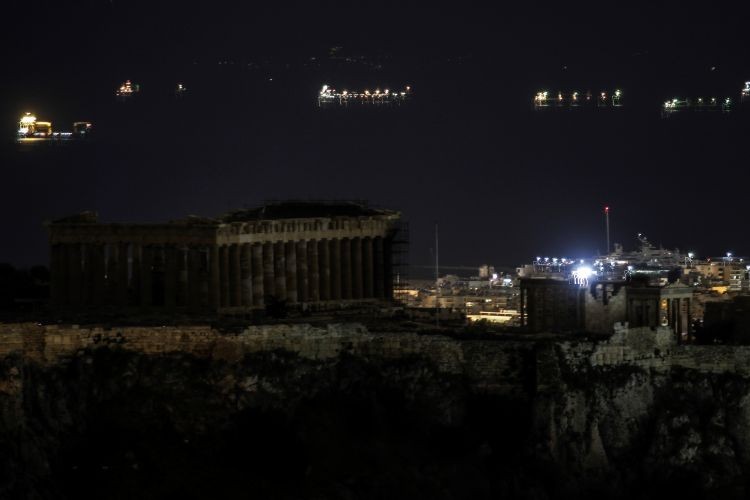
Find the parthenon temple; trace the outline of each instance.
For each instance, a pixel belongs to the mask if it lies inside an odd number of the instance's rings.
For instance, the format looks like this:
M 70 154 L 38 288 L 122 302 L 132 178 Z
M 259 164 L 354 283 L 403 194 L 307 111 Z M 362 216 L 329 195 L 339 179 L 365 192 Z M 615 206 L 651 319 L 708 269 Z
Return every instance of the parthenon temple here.
M 398 212 L 371 208 L 357 203 L 283 202 L 229 213 L 217 218 L 190 217 L 181 220 L 155 224 L 99 223 L 97 213 L 87 212 L 48 223 L 50 247 L 51 289 L 53 305 L 64 308 L 160 308 L 199 312 L 239 313 L 265 307 L 272 301 L 281 301 L 290 306 L 330 307 L 343 302 L 388 300 L 393 296 L 392 247 L 400 216 Z

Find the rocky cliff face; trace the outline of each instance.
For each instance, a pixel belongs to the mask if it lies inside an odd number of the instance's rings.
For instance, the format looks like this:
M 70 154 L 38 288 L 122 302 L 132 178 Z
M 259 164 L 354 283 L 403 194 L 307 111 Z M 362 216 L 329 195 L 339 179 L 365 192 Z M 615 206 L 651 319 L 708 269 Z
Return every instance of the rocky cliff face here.
M 286 348 L 254 349 L 239 356 L 215 356 L 175 351 L 155 354 L 127 348 L 127 334 L 122 341 L 88 345 L 47 362 L 18 353 L 7 354 L 0 363 L 0 498 L 366 498 L 587 498 L 744 497 L 750 462 L 750 380 L 733 371 L 712 372 L 676 367 L 663 371 L 631 363 L 597 364 L 597 347 L 593 344 L 533 340 L 524 342 L 440 340 L 441 349 L 410 349 L 401 356 L 375 346 L 375 340 L 325 356 L 305 356 L 305 341 L 297 338 Z M 407 341 L 434 345 L 434 337 Z M 503 363 L 477 363 L 488 356 Z M 351 347 L 351 339 L 341 338 L 335 342 Z
M 563 497 L 584 496 L 594 493 L 607 497 L 648 498 L 680 497 L 685 498 L 745 498 L 750 452 L 750 415 L 748 411 L 749 381 L 735 374 L 718 374 L 678 368 L 663 373 L 626 366 L 601 368 L 591 368 L 583 372 L 562 374 L 556 387 L 538 393 L 534 400 L 535 428 L 531 440 L 537 451 L 536 458 L 551 465 L 556 481 L 555 493 Z

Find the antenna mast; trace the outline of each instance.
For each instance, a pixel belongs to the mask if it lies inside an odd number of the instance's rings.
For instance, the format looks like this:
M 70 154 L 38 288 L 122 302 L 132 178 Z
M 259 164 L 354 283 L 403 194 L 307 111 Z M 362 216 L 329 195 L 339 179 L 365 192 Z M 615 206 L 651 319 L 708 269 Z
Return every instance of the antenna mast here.
M 440 325 L 439 316 L 440 310 L 439 297 L 440 299 L 439 280 L 439 240 L 438 225 L 436 222 L 435 227 L 435 275 L 436 297 L 436 326 L 439 327 Z
M 610 234 L 609 211 L 609 206 L 605 206 L 604 208 L 606 225 L 606 249 L 605 254 L 608 255 L 610 254 Z

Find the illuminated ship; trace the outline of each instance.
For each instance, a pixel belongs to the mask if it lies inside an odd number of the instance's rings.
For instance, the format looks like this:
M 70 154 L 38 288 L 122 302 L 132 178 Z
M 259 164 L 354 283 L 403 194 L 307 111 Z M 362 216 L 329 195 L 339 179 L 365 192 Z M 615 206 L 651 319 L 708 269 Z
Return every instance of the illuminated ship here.
M 676 97 L 672 99 L 665 101 L 662 106 L 662 117 L 667 117 L 677 112 L 690 111 L 699 111 L 714 112 L 718 111 L 726 113 L 732 110 L 733 102 L 730 97 L 721 98 L 711 97 L 706 98 L 702 97 L 694 98 L 680 98 Z
M 384 90 L 377 88 L 372 91 L 368 90 L 351 92 L 347 90 L 338 91 L 327 85 L 323 85 L 318 95 L 318 106 L 337 105 L 346 106 L 350 104 L 379 105 L 387 105 L 400 104 L 408 100 L 411 96 L 411 86 L 406 86 L 403 90 L 397 91 L 392 91 L 386 87 Z
M 750 81 L 746 82 L 745 81 L 744 87 L 741 92 L 741 102 L 744 103 L 750 102 Z
M 178 99 L 179 98 L 183 97 L 187 91 L 187 87 L 183 84 L 179 82 L 176 86 L 175 91 L 175 95 Z
M 590 91 L 583 93 L 576 91 L 551 93 L 545 90 L 537 92 L 534 96 L 533 101 L 534 108 L 538 110 L 549 108 L 620 108 L 623 104 L 623 92 L 619 88 L 611 92 L 605 91 L 601 91 L 594 97 Z
M 52 122 L 44 121 L 39 121 L 34 114 L 26 112 L 20 119 L 17 134 L 17 138 L 19 142 L 26 142 L 50 140 L 58 140 L 81 139 L 89 136 L 93 125 L 89 122 L 73 122 L 73 131 L 54 132 L 52 126 Z
M 124 81 L 116 91 L 116 97 L 122 100 L 128 99 L 140 91 L 140 87 L 138 84 L 134 84 L 129 80 Z
M 35 115 L 27 112 L 21 117 L 17 134 L 19 138 L 47 138 L 52 136 L 52 122 L 38 121 Z

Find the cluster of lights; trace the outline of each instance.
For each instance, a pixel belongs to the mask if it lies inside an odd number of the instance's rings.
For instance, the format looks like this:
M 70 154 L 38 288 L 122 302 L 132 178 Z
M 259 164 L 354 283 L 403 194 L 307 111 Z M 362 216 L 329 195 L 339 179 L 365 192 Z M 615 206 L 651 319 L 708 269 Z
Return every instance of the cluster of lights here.
M 572 271 L 572 275 L 574 283 L 580 285 L 584 286 L 588 285 L 589 280 L 591 276 L 595 275 L 595 271 L 589 266 L 585 265 L 584 261 L 581 261 L 581 265 Z
M 319 104 L 333 102 L 343 103 L 351 101 L 365 102 L 384 103 L 400 101 L 404 100 L 410 96 L 411 90 L 411 86 L 406 86 L 403 90 L 394 92 L 387 88 L 383 90 L 378 88 L 373 91 L 367 89 L 360 92 L 351 92 L 347 90 L 338 91 L 324 84 L 319 93 L 318 100 Z
M 564 257 L 563 258 L 551 257 L 553 258 L 547 257 L 536 257 L 536 264 L 544 266 L 545 265 L 551 265 L 555 266 L 560 265 L 569 265 L 575 263 L 575 260 L 570 260 Z
M 30 137 L 43 138 L 49 137 L 53 135 L 52 126 L 52 122 L 38 121 L 34 114 L 28 112 L 23 115 L 19 121 L 19 127 L 17 132 L 18 138 L 26 138 Z
M 746 82 L 745 83 L 741 93 L 743 97 L 747 97 L 750 96 L 750 81 Z
M 20 137 L 28 136 L 31 133 L 33 133 L 34 126 L 36 122 L 36 117 L 32 114 L 27 112 L 20 120 L 19 124 L 18 135 Z
M 553 272 L 564 273 L 574 283 L 583 286 L 588 285 L 591 279 L 600 276 L 611 276 L 618 273 L 619 266 L 625 265 L 627 262 L 608 259 L 596 259 L 590 264 L 584 259 L 579 260 L 563 258 L 536 257 L 534 264 L 537 271 L 542 272 Z
M 140 88 L 138 84 L 133 84 L 130 80 L 126 80 L 123 84 L 120 85 L 116 92 L 116 96 L 121 97 L 127 97 L 132 95 L 140 91 Z
M 52 123 L 45 121 L 38 121 L 34 114 L 27 112 L 19 119 L 19 126 L 17 134 L 19 140 L 32 139 L 66 139 L 76 136 L 83 137 L 89 134 L 92 128 L 91 122 L 74 122 L 73 127 L 73 132 L 53 132 Z
M 565 93 L 558 91 L 553 97 L 549 91 L 538 91 L 534 96 L 533 100 L 535 107 L 562 106 L 566 105 L 577 106 L 582 102 L 590 103 L 592 100 L 592 96 L 591 92 L 586 92 L 582 99 L 580 92 L 576 91 Z M 622 103 L 623 92 L 619 89 L 616 89 L 610 94 L 604 91 L 600 92 L 597 101 L 597 106 L 608 106 L 619 107 Z
M 694 102 L 689 99 L 683 99 L 675 98 L 665 101 L 662 108 L 666 111 L 675 111 L 681 109 L 691 108 L 706 109 L 717 109 L 728 110 L 731 108 L 732 102 L 731 98 L 727 97 L 720 101 L 716 97 L 712 97 L 705 99 L 702 97 L 698 97 Z

